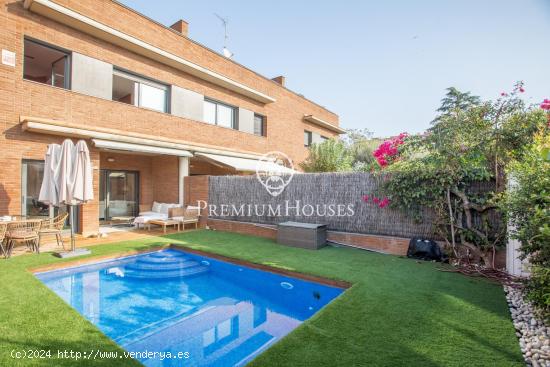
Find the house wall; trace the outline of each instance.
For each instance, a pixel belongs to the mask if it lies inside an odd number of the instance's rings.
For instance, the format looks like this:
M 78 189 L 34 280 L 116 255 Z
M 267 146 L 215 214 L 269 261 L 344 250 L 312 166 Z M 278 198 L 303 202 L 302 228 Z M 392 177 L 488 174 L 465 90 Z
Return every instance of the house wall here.
M 154 156 L 152 159 L 153 193 L 153 197 L 154 201 L 166 203 L 178 203 L 179 198 L 178 197 L 179 190 L 178 179 L 178 157 L 172 156 Z
M 284 152 L 296 162 L 304 160 L 308 152 L 303 145 L 303 130 L 307 129 L 324 135 L 333 136 L 333 132 L 303 121 L 303 114 L 313 114 L 338 126 L 337 115 L 240 65 L 114 2 L 106 0 L 85 0 L 81 1 L 59 0 L 55 2 L 190 61 L 210 69 L 275 98 L 275 103 L 263 104 L 117 46 L 103 41 L 24 9 L 21 0 L 0 0 L 0 48 L 17 54 L 15 67 L 0 64 L 0 215 L 21 214 L 21 160 L 26 159 L 43 159 L 47 144 L 62 142 L 63 138 L 52 135 L 45 135 L 21 131 L 20 116 L 28 116 L 58 120 L 66 123 L 115 129 L 125 132 L 140 133 L 234 150 L 259 153 L 275 150 Z M 110 94 L 99 85 L 74 77 L 76 90 L 66 90 L 23 79 L 23 44 L 26 36 L 78 53 L 80 69 L 109 70 L 110 64 L 153 79 L 191 91 L 263 115 L 267 117 L 267 137 L 261 137 L 245 132 L 211 125 L 189 118 L 154 111 L 104 99 Z M 157 198 L 167 201 L 177 201 L 177 170 L 175 183 L 171 178 L 156 190 L 148 185 L 147 173 L 142 174 L 142 201 L 147 202 Z M 98 226 L 98 203 L 96 199 L 82 208 L 83 232 L 93 232 Z M 100 155 L 88 141 L 94 166 L 94 189 L 97 199 Z M 165 160 L 154 166 L 154 171 L 140 166 L 144 171 L 165 176 L 174 162 Z M 119 163 L 128 163 L 123 169 L 144 165 L 126 156 Z M 197 116 L 196 110 L 192 113 L 180 110 L 180 115 Z M 101 158 L 101 165 L 106 164 Z

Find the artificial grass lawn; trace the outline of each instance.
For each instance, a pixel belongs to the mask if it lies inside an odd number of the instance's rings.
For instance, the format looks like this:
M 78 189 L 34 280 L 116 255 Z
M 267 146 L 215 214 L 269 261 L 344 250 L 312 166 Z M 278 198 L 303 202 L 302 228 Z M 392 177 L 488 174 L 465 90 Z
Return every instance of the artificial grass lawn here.
M 183 246 L 268 265 L 350 282 L 354 285 L 342 295 L 252 362 L 251 366 L 524 366 L 501 286 L 482 280 L 468 278 L 458 274 L 436 271 L 437 264 L 378 254 L 356 249 L 328 247 L 315 251 L 280 246 L 268 239 L 214 231 L 193 231 L 172 235 L 91 247 L 92 256 L 146 248 L 165 243 L 177 243 Z M 14 359 L 9 355 L 12 349 L 50 349 L 54 355 L 60 350 L 86 351 L 95 350 L 122 350 L 45 286 L 26 269 L 50 263 L 65 261 L 46 253 L 38 255 L 31 254 L 0 261 L 0 366 L 33 365 L 63 366 L 76 365 L 113 366 L 138 366 L 138 362 L 130 359 L 114 360 L 82 360 L 77 363 L 69 359 Z

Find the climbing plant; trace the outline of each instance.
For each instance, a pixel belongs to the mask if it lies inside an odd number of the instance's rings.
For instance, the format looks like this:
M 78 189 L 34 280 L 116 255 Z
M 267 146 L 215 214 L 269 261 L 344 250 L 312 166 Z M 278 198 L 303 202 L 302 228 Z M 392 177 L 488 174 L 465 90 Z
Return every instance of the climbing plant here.
M 392 150 L 392 158 L 381 163 L 383 174 L 388 177 L 380 189 L 390 200 L 391 206 L 399 208 L 421 220 L 423 207 L 433 208 L 437 216 L 435 228 L 448 243 L 456 260 L 460 262 L 474 257 L 487 267 L 493 267 L 494 250 L 505 242 L 504 226 L 495 226 L 493 221 L 489 220 L 497 207 L 499 197 L 507 185 L 503 169 L 511 160 L 520 158 L 536 133 L 546 128 L 546 116 L 538 107 L 527 106 L 520 97 L 524 90 L 523 83 L 519 82 L 510 93 L 502 92 L 497 101 L 483 101 L 479 98 L 452 88 L 448 90 L 438 114 L 425 134 L 404 137 L 396 150 Z M 457 246 L 459 242 L 467 251 L 461 252 Z

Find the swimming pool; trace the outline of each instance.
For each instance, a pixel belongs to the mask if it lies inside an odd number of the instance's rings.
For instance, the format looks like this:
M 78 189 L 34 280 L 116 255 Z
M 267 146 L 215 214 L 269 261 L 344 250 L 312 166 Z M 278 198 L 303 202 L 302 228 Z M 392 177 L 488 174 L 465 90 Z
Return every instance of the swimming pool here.
M 143 254 L 119 258 L 81 266 L 37 273 L 37 277 L 53 291 L 128 352 L 135 352 L 134 357 L 147 366 L 183 365 L 188 366 L 238 366 L 243 365 L 290 332 L 344 291 L 340 288 L 281 275 L 174 249 L 168 249 Z M 148 352 L 158 352 L 155 356 Z

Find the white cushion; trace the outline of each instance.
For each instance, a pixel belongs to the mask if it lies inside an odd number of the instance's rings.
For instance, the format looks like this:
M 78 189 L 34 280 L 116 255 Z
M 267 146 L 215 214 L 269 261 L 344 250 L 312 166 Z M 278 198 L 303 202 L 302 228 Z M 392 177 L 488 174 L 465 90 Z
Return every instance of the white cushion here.
M 160 211 L 160 206 L 161 204 L 155 201 L 154 201 L 152 206 L 152 210 L 150 211 L 155 212 L 159 213 Z
M 155 216 L 160 214 L 161 213 L 150 211 L 144 211 L 146 212 L 141 212 L 140 211 L 139 216 Z
M 151 212 L 147 212 L 152 214 L 144 215 L 139 215 L 141 216 L 135 218 L 133 223 L 136 224 L 143 224 L 148 222 L 151 220 L 162 220 L 167 219 L 167 215 L 158 213 Z
M 160 208 L 159 212 L 162 214 L 164 214 L 168 215 L 169 205 L 171 205 L 166 203 L 162 203 L 160 204 Z

